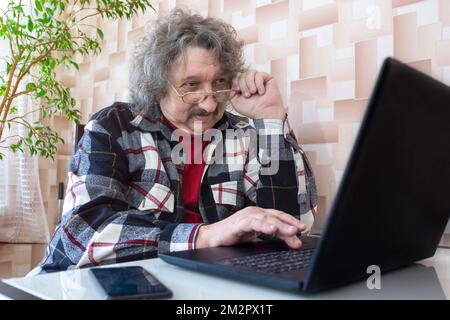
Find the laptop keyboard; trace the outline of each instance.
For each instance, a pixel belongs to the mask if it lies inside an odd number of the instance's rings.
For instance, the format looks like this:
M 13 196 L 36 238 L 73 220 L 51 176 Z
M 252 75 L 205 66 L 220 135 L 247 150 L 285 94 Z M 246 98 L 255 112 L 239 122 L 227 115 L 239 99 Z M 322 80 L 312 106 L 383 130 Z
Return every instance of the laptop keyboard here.
M 308 248 L 310 249 L 294 250 L 290 250 L 271 252 L 241 257 L 221 260 L 222 263 L 236 267 L 241 267 L 261 272 L 272 273 L 281 273 L 303 269 L 309 266 L 311 257 L 314 252 L 314 248 Z

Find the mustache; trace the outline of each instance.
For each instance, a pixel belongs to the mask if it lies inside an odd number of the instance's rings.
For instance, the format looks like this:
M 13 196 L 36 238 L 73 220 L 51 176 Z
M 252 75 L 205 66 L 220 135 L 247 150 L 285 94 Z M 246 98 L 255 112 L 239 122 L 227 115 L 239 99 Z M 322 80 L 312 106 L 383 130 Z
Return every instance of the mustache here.
M 194 107 L 189 113 L 190 117 L 197 116 L 207 116 L 211 115 L 216 114 L 218 110 L 216 109 L 214 112 L 210 113 L 203 109 L 199 107 Z

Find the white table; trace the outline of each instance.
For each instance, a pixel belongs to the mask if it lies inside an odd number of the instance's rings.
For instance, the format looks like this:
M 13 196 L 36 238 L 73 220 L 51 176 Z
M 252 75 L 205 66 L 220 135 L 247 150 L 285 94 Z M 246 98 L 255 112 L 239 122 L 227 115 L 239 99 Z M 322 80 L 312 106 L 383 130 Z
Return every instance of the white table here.
M 381 290 L 369 290 L 365 281 L 363 281 L 320 294 L 308 296 L 302 294 L 278 290 L 201 273 L 168 264 L 160 259 L 153 259 L 129 262 L 107 266 L 142 266 L 153 274 L 174 292 L 172 299 L 218 300 L 239 299 L 252 300 L 323 299 L 448 299 L 450 295 L 450 249 L 438 249 L 434 257 L 419 262 L 411 267 L 381 275 Z M 3 288 L 0 288 L 0 294 L 5 298 L 26 298 L 16 293 L 29 294 L 44 299 L 104 299 L 105 295 L 93 276 L 87 269 L 72 270 L 30 277 L 14 278 L 3 280 Z M 7 286 L 17 291 L 13 294 L 8 290 L 4 290 Z

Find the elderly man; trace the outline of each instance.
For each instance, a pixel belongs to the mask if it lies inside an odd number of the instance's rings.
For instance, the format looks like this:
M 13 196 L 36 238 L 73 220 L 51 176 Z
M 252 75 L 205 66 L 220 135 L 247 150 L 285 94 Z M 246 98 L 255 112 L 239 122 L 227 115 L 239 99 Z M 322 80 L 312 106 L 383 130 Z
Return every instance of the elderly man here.
M 80 267 L 156 257 L 158 251 L 163 252 L 217 246 L 226 246 L 254 240 L 263 235 L 283 239 L 293 250 L 302 247 L 298 234 L 308 230 L 306 223 L 300 220 L 300 215 L 313 217 L 317 201 L 313 174 L 305 155 L 291 134 L 283 132 L 287 115 L 275 79 L 269 74 L 246 69 L 243 62 L 242 43 L 231 26 L 220 20 L 174 10 L 168 16 L 157 21 L 137 44 L 130 71 L 130 85 L 131 103 L 116 103 L 94 114 L 88 124 L 71 163 L 63 217 L 56 230 L 43 260 L 30 274 L 63 270 L 73 266 Z M 226 112 L 231 106 L 235 112 Z

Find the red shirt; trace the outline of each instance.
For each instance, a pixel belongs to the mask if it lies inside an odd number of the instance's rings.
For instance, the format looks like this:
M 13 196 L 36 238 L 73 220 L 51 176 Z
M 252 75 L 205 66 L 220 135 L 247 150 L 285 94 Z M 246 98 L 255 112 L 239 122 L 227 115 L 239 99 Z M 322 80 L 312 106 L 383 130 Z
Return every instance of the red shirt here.
M 191 135 L 190 144 L 189 146 L 185 145 L 183 150 L 187 151 L 186 161 L 182 175 L 181 186 L 184 204 L 185 220 L 186 223 L 202 223 L 203 221 L 198 208 L 201 180 L 205 165 L 203 157 L 203 152 L 209 141 L 202 141 L 201 136 L 196 138 L 201 140 L 201 154 L 197 155 L 197 159 L 195 159 L 195 155 L 194 151 L 195 141 L 194 135 Z M 165 118 L 164 118 L 169 127 L 173 130 L 178 129 L 175 125 Z M 181 136 L 180 143 L 183 143 Z M 194 163 L 194 159 L 196 160 L 197 163 Z M 200 150 L 198 150 L 199 154 Z

